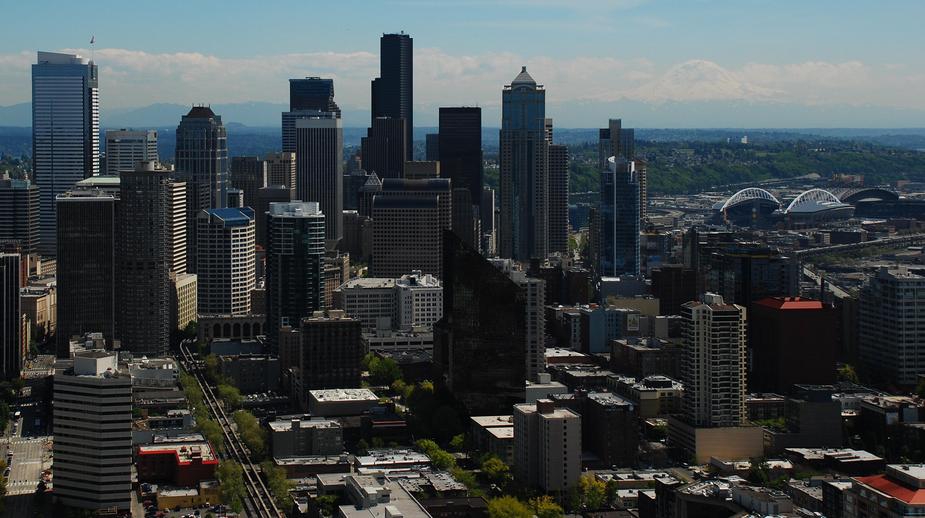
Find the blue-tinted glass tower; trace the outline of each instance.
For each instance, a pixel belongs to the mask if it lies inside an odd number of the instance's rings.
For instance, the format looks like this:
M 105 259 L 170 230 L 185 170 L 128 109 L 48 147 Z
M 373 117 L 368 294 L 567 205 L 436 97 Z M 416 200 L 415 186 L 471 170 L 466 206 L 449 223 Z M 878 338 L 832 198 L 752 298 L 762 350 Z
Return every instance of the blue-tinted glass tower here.
M 619 157 L 609 157 L 607 170 L 601 173 L 600 242 L 599 275 L 604 276 L 640 275 L 640 250 L 639 183 L 634 163 Z

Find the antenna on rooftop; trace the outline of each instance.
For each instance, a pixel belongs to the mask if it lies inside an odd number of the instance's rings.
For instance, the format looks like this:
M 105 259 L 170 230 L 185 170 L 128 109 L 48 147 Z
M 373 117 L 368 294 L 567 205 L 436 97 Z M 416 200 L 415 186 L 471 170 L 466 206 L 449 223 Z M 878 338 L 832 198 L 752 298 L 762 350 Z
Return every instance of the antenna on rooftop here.
M 94 49 L 95 41 L 95 35 L 91 35 L 90 43 L 91 57 L 91 62 L 94 62 L 95 48 Z

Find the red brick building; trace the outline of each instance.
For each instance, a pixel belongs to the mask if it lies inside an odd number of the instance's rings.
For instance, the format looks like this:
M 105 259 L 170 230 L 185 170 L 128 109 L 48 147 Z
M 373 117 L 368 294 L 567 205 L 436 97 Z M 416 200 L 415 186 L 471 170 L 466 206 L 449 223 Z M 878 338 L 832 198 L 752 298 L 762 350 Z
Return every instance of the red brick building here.
M 158 444 L 139 446 L 136 451 L 136 465 L 139 481 L 167 483 L 183 487 L 197 487 L 201 481 L 215 479 L 215 470 L 219 462 L 209 443 L 205 442 L 183 443 Z

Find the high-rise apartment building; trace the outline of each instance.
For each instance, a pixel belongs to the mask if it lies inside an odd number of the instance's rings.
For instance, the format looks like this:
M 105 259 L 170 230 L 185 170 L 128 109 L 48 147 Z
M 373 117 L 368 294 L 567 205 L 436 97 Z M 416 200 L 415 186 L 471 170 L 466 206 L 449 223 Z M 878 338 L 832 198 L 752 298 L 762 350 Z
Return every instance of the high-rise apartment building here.
M 246 208 L 220 208 L 200 211 L 197 224 L 197 254 L 200 266 L 197 271 L 198 293 L 198 309 L 200 315 L 244 315 L 250 312 L 251 306 L 250 295 L 255 286 L 255 233 L 254 210 Z
M 254 207 L 258 190 L 268 185 L 268 165 L 266 161 L 262 160 L 255 156 L 237 156 L 231 158 L 230 177 L 231 188 L 239 189 L 243 192 L 244 202 L 241 206 Z
M 324 216 L 325 228 L 325 237 L 330 243 L 334 244 L 343 237 L 343 128 L 341 118 L 304 118 L 296 121 L 297 152 L 297 196 L 299 200 L 318 203 Z
M 698 427 L 732 427 L 741 425 L 746 419 L 745 402 L 746 388 L 746 311 L 744 307 L 725 303 L 722 297 L 714 294 L 706 294 L 702 302 L 694 301 L 682 305 L 683 333 L 685 344 L 681 365 L 681 377 L 685 388 L 682 403 L 683 415 L 687 422 Z
M 135 169 L 120 171 L 121 194 L 120 207 L 118 212 L 116 270 L 118 291 L 117 318 L 122 348 L 140 356 L 164 356 L 170 348 L 170 302 L 171 298 L 170 269 L 172 260 L 173 206 L 174 201 L 173 172 L 154 161 L 138 162 Z
M 359 321 L 345 315 L 343 311 L 331 310 L 326 312 L 319 311 L 301 320 L 301 346 L 299 355 L 300 381 L 303 390 L 343 388 L 354 388 L 360 385 L 361 369 L 360 365 L 364 353 L 361 336 L 361 326 Z
M 39 240 L 40 196 L 38 187 L 33 184 L 28 180 L 23 180 L 0 178 L 0 242 L 14 242 L 18 244 L 23 254 L 39 253 Z
M 21 262 L 22 258 L 21 253 L 0 251 L 0 377 L 5 380 L 19 377 L 21 371 L 24 352 L 22 333 L 22 314 L 20 297 L 21 279 Z
M 267 185 L 282 185 L 294 191 L 296 190 L 297 183 L 296 178 L 296 156 L 294 152 L 282 152 L 280 153 L 270 153 L 265 156 L 265 161 L 267 165 Z M 246 200 L 250 205 L 255 201 Z
M 559 252 L 564 255 L 568 253 L 569 220 L 568 214 L 569 194 L 569 157 L 568 146 L 550 143 L 548 150 L 548 249 L 550 253 Z
M 501 257 L 525 261 L 531 259 L 544 259 L 548 253 L 547 230 L 548 215 L 547 168 L 548 154 L 545 123 L 545 90 L 527 72 L 524 66 L 522 71 L 502 92 L 502 125 L 500 133 L 500 203 L 499 252 Z
M 600 276 L 640 275 L 640 220 L 638 216 L 639 207 L 638 203 L 639 189 L 634 164 L 619 157 L 609 157 L 608 162 L 609 168 L 601 173 L 601 201 L 599 214 L 600 248 L 597 269 Z
M 378 117 L 373 119 L 371 126 L 367 132 L 367 136 L 361 139 L 361 159 L 362 167 L 368 172 L 377 174 L 381 178 L 404 178 L 404 165 L 410 158 L 405 141 L 407 137 L 405 129 L 407 123 L 406 119 L 383 117 Z
M 53 466 L 55 498 L 68 506 L 96 510 L 130 510 L 132 485 L 132 381 L 127 367 L 118 365 L 118 353 L 101 350 L 78 351 L 71 361 L 62 362 L 62 368 L 56 368 L 53 385 L 54 431 Z
M 170 197 L 169 206 L 169 220 L 168 241 L 169 271 L 180 275 L 187 273 L 187 218 L 186 199 L 187 188 L 184 181 L 172 178 L 169 184 Z
M 105 136 L 105 175 L 117 175 L 121 172 L 134 170 L 138 161 L 158 161 L 157 134 L 156 130 L 137 131 L 133 130 L 122 129 L 120 130 L 107 130 Z
M 448 387 L 472 415 L 510 412 L 511 405 L 523 401 L 526 381 L 531 379 L 529 375 L 542 370 L 544 358 L 544 332 L 543 303 L 544 289 L 541 281 L 524 278 L 520 283 L 512 277 L 512 263 L 502 261 L 496 266 L 450 231 L 444 231 L 444 318 L 435 325 L 435 362 L 446 374 Z
M 371 82 L 371 114 L 373 125 L 378 117 L 385 117 L 404 120 L 403 128 L 404 136 L 405 156 L 407 160 L 413 159 L 413 40 L 411 36 L 402 32 L 397 34 L 383 34 L 380 40 L 380 76 Z M 381 178 L 388 176 L 377 170 Z M 364 167 L 369 171 L 374 171 L 367 167 L 364 160 Z
M 922 323 L 925 318 L 925 277 L 902 267 L 894 268 L 881 267 L 862 288 L 859 300 L 859 320 L 858 355 L 861 363 L 877 376 L 897 384 L 913 387 L 918 383 L 918 375 L 925 371 L 925 329 Z
M 32 66 L 32 115 L 33 177 L 40 192 L 40 249 L 42 254 L 52 256 L 56 253 L 56 197 L 72 188 L 77 181 L 99 173 L 99 121 L 98 68 L 93 62 L 78 55 L 39 51 L 37 57 L 37 63 Z
M 562 492 L 577 486 L 581 472 L 582 432 L 582 421 L 580 415 L 568 408 L 557 408 L 552 400 L 540 399 L 534 404 L 521 403 L 513 406 L 514 462 L 514 479 L 520 487 L 537 487 L 546 492 Z
M 116 338 L 116 285 L 115 281 L 119 195 L 115 192 L 89 188 L 72 190 L 57 196 L 57 264 L 56 268 L 57 286 L 57 356 L 66 359 L 69 355 L 69 340 L 75 336 L 98 331 L 108 342 Z
M 196 222 L 200 211 L 215 208 L 226 207 L 227 197 L 229 163 L 228 165 L 227 133 L 220 116 L 216 115 L 208 106 L 194 106 L 181 120 L 176 133 L 175 167 L 178 178 L 186 182 L 187 192 L 187 270 L 196 274 L 197 236 Z
M 284 325 L 297 327 L 302 318 L 312 315 L 314 311 L 324 309 L 324 285 L 325 217 L 317 202 L 290 202 L 286 203 L 271 203 L 268 212 L 264 217 L 268 217 L 268 236 L 266 262 L 267 333 L 272 347 L 278 347 L 277 339 L 280 326 Z
M 296 151 L 296 119 L 315 117 L 341 118 L 341 110 L 334 100 L 334 91 L 333 80 L 316 77 L 310 77 L 302 79 L 290 79 L 290 111 L 282 113 L 282 149 L 284 153 Z

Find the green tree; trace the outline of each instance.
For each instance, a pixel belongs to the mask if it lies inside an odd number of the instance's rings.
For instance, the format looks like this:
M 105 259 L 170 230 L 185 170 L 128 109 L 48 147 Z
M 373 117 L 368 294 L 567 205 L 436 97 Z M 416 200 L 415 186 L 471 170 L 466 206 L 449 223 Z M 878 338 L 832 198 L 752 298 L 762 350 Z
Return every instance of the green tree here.
M 262 459 L 266 454 L 266 443 L 267 435 L 266 431 L 252 414 L 244 410 L 238 410 L 232 415 L 236 425 L 238 433 L 245 444 L 250 451 L 253 459 L 258 460 Z
M 501 459 L 493 455 L 488 455 L 482 462 L 480 467 L 483 475 L 488 482 L 503 488 L 511 481 L 510 467 L 505 464 Z
M 238 388 L 227 384 L 219 384 L 217 388 L 218 396 L 223 402 L 226 408 L 233 410 L 240 408 L 243 403 L 243 398 Z
M 561 506 L 556 503 L 548 494 L 530 499 L 529 505 L 538 518 L 560 518 L 564 517 L 564 511 Z
M 245 497 L 246 491 L 243 480 L 243 468 L 236 462 L 231 460 L 227 460 L 220 463 L 216 471 L 216 475 L 219 482 L 223 501 L 236 513 L 241 513 L 243 510 L 243 500 Z
M 433 440 L 425 439 L 416 442 L 415 444 L 419 451 L 425 454 L 430 458 L 432 463 L 435 468 L 443 470 L 450 470 L 456 466 L 456 462 L 455 457 L 438 446 Z
M 452 451 L 459 452 L 463 451 L 465 447 L 466 441 L 465 434 L 457 434 L 450 440 L 449 446 Z
M 598 510 L 604 505 L 606 498 L 606 484 L 590 474 L 585 474 L 579 478 L 579 491 L 582 507 L 588 510 Z
M 214 354 L 210 354 L 205 357 L 204 363 L 205 367 L 205 375 L 207 379 L 212 385 L 220 382 L 220 376 L 218 368 L 219 361 L 217 356 Z
M 843 364 L 838 368 L 837 375 L 839 381 L 845 381 L 854 383 L 858 383 L 859 379 L 857 373 L 855 369 L 852 365 L 848 364 Z
M 375 385 L 384 385 L 388 386 L 397 380 L 401 378 L 401 370 L 397 363 L 393 359 L 389 358 L 381 359 L 370 352 L 367 357 L 372 356 L 367 363 L 367 369 L 370 375 L 371 382 Z
M 222 428 L 216 421 L 206 416 L 196 416 L 197 427 L 208 442 L 218 449 L 224 449 L 224 436 Z
M 334 516 L 337 502 L 337 497 L 334 495 L 321 495 L 316 497 L 315 501 L 322 516 L 330 517 Z
M 488 509 L 490 518 L 532 518 L 533 513 L 528 506 L 513 496 L 506 496 L 490 500 L 488 504 Z
M 267 486 L 276 501 L 277 505 L 280 509 L 288 509 L 291 505 L 291 500 L 289 497 L 289 493 L 294 486 L 287 478 L 285 470 L 277 465 L 271 460 L 267 460 L 261 463 L 261 470 L 265 478 Z

